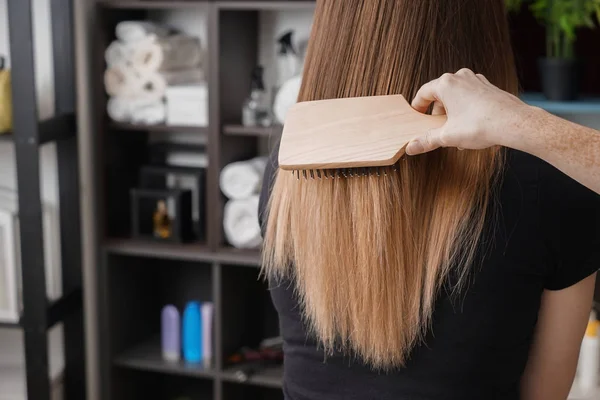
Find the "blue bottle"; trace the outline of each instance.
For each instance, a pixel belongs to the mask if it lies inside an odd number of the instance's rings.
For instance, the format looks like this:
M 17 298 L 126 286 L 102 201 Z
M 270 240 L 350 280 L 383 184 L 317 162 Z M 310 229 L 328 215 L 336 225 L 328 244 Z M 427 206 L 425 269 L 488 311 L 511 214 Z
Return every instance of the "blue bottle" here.
M 200 363 L 202 360 L 202 329 L 201 306 L 198 301 L 190 301 L 186 306 L 183 313 L 182 332 L 183 354 L 185 361 L 191 363 Z

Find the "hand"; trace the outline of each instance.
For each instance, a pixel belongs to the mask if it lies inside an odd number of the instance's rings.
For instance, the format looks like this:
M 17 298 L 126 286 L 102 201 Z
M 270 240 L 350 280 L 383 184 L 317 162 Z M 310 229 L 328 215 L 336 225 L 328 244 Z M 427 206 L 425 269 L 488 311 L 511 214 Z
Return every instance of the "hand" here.
M 456 147 L 460 149 L 482 149 L 496 145 L 505 145 L 506 135 L 518 129 L 512 129 L 521 124 L 528 112 L 528 106 L 515 96 L 500 89 L 490 83 L 483 75 L 477 74 L 468 69 L 462 69 L 455 74 L 445 74 L 439 78 L 428 83 L 421 87 L 412 103 L 413 108 L 424 113 L 433 102 L 433 114 L 446 113 L 448 117 L 447 122 L 441 128 L 429 131 L 426 135 L 410 142 L 405 150 L 408 155 L 415 155 L 431 151 L 441 147 Z

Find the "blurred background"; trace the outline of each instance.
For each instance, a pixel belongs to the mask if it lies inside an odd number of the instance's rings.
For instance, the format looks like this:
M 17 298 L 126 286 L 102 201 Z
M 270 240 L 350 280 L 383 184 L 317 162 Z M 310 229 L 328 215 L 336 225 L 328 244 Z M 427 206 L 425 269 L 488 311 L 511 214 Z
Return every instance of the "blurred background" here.
M 287 109 L 296 101 L 315 2 L 287 0 L 177 1 L 143 0 L 0 0 L 0 400 L 118 399 L 281 399 L 281 349 L 277 317 L 259 270 L 261 236 L 257 218 L 258 195 L 267 154 L 277 140 Z M 506 0 L 523 100 L 568 119 L 600 130 L 600 2 L 596 0 Z M 581 398 L 574 387 L 572 399 L 600 398 L 600 393 Z

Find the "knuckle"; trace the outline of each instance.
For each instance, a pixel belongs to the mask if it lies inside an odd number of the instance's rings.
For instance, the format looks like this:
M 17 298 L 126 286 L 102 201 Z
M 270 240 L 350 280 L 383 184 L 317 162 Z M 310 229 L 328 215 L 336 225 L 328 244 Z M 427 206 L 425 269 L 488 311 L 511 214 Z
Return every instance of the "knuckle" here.
M 442 88 L 450 86 L 453 82 L 455 78 L 453 74 L 447 73 L 446 73 L 442 75 L 439 82 Z
M 474 73 L 471 69 L 467 68 L 461 68 L 457 73 L 457 75 L 465 76 L 474 75 Z

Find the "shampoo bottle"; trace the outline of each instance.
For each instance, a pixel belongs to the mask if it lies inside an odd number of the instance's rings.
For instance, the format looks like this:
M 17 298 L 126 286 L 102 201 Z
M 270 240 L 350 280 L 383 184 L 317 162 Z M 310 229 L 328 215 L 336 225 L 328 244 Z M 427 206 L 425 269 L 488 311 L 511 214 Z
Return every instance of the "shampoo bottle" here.
M 176 362 L 180 360 L 181 345 L 180 344 L 180 316 L 176 307 L 172 305 L 168 305 L 163 308 L 161 316 L 161 345 L 163 358 L 167 361 L 172 362 Z
M 201 307 L 199 302 L 195 301 L 191 301 L 186 305 L 183 316 L 183 330 L 182 334 L 183 344 L 183 353 L 185 361 L 189 363 L 200 363 L 202 359 L 202 339 L 201 316 Z
M 205 368 L 209 368 L 212 364 L 212 333 L 213 323 L 212 325 L 214 305 L 210 302 L 203 303 L 201 308 L 202 318 L 202 339 L 203 341 L 202 346 L 203 360 L 203 364 Z
M 600 362 L 599 339 L 598 335 L 600 326 L 600 322 L 596 318 L 594 313 L 591 314 L 580 351 L 578 378 L 579 386 L 584 395 L 590 394 L 598 389 L 598 385 L 600 370 L 599 366 Z

